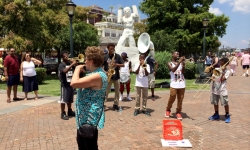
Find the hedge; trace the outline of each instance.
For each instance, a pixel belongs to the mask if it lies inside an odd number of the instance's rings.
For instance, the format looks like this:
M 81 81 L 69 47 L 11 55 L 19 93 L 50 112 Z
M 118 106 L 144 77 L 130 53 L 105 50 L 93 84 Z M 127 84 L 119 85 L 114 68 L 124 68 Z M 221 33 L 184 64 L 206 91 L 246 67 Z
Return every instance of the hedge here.
M 172 53 L 165 51 L 161 51 L 163 52 L 156 52 L 155 55 L 155 59 L 158 63 L 158 70 L 156 74 L 156 78 L 159 79 L 169 79 L 170 77 L 170 71 L 167 66 L 167 63 L 171 61 L 172 59 Z M 185 72 L 184 75 L 186 79 L 194 79 L 195 77 L 196 65 L 194 63 L 186 62 Z
M 37 76 L 38 84 L 42 84 L 44 81 L 47 74 L 46 73 L 46 69 L 44 68 L 35 68 Z

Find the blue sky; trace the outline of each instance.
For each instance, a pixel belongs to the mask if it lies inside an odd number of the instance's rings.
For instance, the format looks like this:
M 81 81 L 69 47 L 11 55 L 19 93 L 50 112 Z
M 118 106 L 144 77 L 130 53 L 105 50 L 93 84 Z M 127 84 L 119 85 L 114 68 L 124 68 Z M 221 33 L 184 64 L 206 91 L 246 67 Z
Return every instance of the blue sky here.
M 249 46 L 250 38 L 250 0 L 214 0 L 214 2 L 211 6 L 210 8 L 210 12 L 216 14 L 214 15 L 219 15 L 224 14 L 230 17 L 226 31 L 226 35 L 219 39 L 222 44 L 221 46 L 222 48 L 224 44 L 224 48 L 228 47 L 244 49 L 248 47 Z M 95 4 L 101 7 L 106 10 L 110 10 L 109 9 L 110 6 L 114 6 L 113 12 L 117 12 L 118 8 L 123 7 L 130 6 L 134 5 L 139 6 L 142 0 L 105 0 L 107 1 L 101 0 L 73 0 L 73 2 L 77 5 L 86 6 L 90 6 L 94 4 Z M 140 12 L 141 18 L 141 19 L 146 18 L 146 15 L 142 14 L 139 9 L 138 7 L 138 11 Z

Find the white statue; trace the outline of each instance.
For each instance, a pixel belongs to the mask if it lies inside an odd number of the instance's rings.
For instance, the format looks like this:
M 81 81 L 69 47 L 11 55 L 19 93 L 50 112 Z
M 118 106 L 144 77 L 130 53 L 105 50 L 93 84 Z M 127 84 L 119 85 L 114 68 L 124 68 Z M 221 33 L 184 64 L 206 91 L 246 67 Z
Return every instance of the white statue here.
M 133 30 L 134 28 L 134 23 L 136 18 L 139 18 L 137 7 L 134 5 L 132 6 L 133 12 L 132 14 L 130 7 L 126 7 L 123 9 L 124 13 L 124 17 L 122 14 L 122 9 L 119 9 L 118 12 L 118 23 L 122 23 L 124 26 L 124 30 L 122 35 L 119 40 L 117 44 L 117 46 L 125 46 L 126 42 L 127 38 L 128 39 L 129 47 L 136 47 L 135 41 L 133 36 L 134 32 Z

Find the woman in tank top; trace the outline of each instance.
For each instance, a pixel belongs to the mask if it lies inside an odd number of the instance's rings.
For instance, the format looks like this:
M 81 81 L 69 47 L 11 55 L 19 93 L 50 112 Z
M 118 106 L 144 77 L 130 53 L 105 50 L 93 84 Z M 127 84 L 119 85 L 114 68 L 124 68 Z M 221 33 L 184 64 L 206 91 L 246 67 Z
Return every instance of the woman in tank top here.
M 230 63 L 230 67 L 231 75 L 234 76 L 235 74 L 235 70 L 237 65 L 238 67 L 237 57 L 235 56 L 235 52 L 234 54 L 233 52 L 231 57 L 233 57 L 232 61 Z
M 20 71 L 20 81 L 23 82 L 23 92 L 25 92 L 25 99 L 23 100 L 27 100 L 28 92 L 30 92 L 34 91 L 36 97 L 35 98 L 36 101 L 38 98 L 38 83 L 35 69 L 35 65 L 41 64 L 41 61 L 38 60 L 34 58 L 31 58 L 29 54 L 27 53 L 22 56 L 22 61 Z

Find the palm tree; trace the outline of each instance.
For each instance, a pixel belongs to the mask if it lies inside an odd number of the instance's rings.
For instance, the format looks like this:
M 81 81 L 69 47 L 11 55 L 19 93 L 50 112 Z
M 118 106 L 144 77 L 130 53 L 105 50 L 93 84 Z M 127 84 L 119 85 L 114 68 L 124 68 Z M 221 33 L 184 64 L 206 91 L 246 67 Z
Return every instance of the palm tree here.
M 112 14 L 112 10 L 114 9 L 114 6 L 110 6 L 109 8 L 110 8 Z

